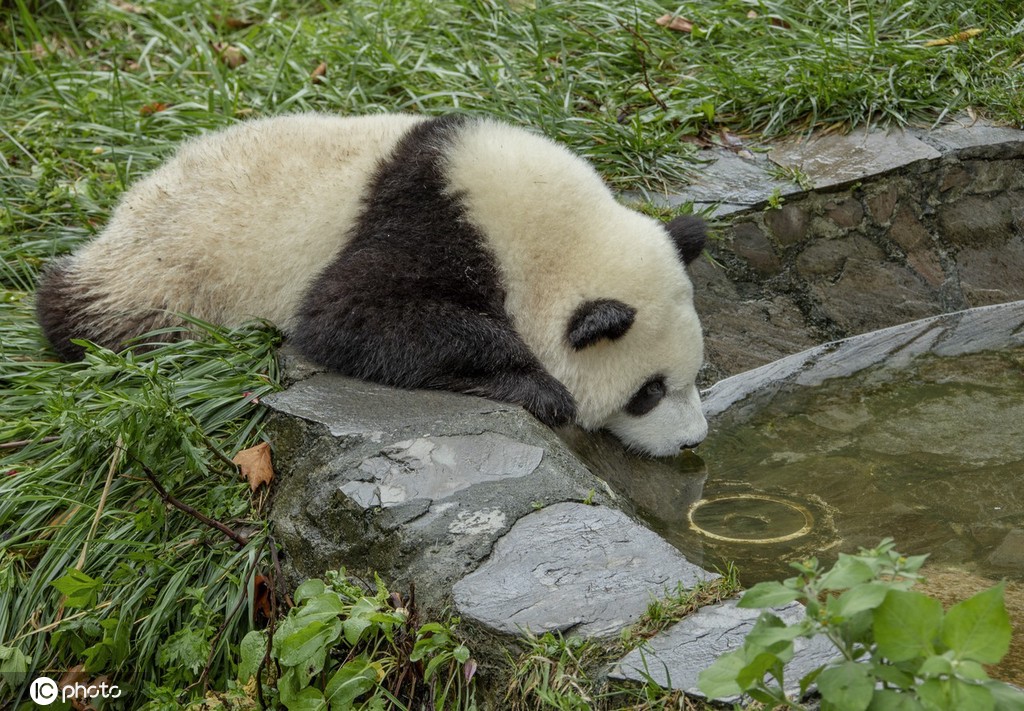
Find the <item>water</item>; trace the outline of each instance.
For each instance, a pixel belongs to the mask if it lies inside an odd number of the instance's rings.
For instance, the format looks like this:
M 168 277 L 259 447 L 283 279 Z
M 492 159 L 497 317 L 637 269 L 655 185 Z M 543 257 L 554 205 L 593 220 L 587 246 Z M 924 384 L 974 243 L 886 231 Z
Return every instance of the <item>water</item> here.
M 752 416 L 723 414 L 699 450 L 703 468 L 689 455 L 674 463 L 677 478 L 700 479 L 700 496 L 687 504 L 685 517 L 636 500 L 639 512 L 692 560 L 714 568 L 734 560 L 745 583 L 791 575 L 787 562 L 810 554 L 826 560 L 841 552 L 874 545 L 884 536 L 894 537 L 901 553 L 931 553 L 930 563 L 951 565 L 981 575 L 1024 579 L 1024 351 L 1018 350 L 949 357 L 921 356 L 907 370 L 868 369 L 852 377 L 833 380 L 813 388 L 797 388 L 777 394 Z

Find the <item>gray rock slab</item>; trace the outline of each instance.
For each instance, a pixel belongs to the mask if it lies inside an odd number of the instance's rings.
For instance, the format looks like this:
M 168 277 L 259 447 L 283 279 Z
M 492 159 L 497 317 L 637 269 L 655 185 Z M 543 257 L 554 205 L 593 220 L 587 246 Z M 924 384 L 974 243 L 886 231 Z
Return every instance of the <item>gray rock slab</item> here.
M 715 149 L 705 152 L 710 161 L 701 168 L 692 184 L 668 196 L 652 196 L 655 202 L 669 207 L 690 202 L 699 210 L 710 208 L 711 216 L 720 217 L 764 203 L 772 194 L 784 196 L 802 192 L 802 188 L 795 183 L 775 177 L 772 173 L 773 166 L 764 155 L 752 154 L 745 158 L 728 149 Z
M 959 115 L 948 123 L 930 130 L 914 130 L 913 134 L 942 153 L 956 152 L 963 158 L 1018 157 L 1024 154 L 1024 131 L 1010 127 L 999 125 L 983 119 L 973 119 L 965 115 Z
M 740 648 L 745 637 L 762 611 L 738 608 L 736 599 L 702 608 L 628 654 L 613 667 L 609 675 L 614 679 L 644 682 L 649 678 L 664 688 L 674 688 L 692 696 L 706 698 L 697 687 L 698 675 L 723 654 Z M 787 692 L 793 695 L 799 692 L 799 679 L 819 666 L 838 657 L 838 652 L 825 637 L 816 637 L 809 640 L 796 640 L 794 658 L 785 666 Z M 804 609 L 798 602 L 771 611 L 790 625 L 804 618 Z M 737 699 L 722 699 L 730 703 Z
M 277 476 L 270 515 L 285 553 L 286 570 L 295 582 L 343 567 L 370 580 L 375 573 L 402 591 L 414 584 L 421 615 L 440 614 L 451 606 L 451 586 L 487 558 L 496 542 L 519 519 L 534 512 L 535 505 L 589 499 L 606 504 L 618 499 L 570 453 L 554 433 L 520 408 L 488 400 L 443 392 L 398 390 L 335 375 L 314 373 L 284 392 L 263 399 L 272 411 L 266 428 L 274 447 Z
M 939 151 L 909 133 L 901 131 L 886 132 L 857 129 L 848 134 L 830 134 L 814 137 L 809 140 L 799 137 L 783 140 L 775 145 L 769 155 L 770 159 L 779 165 L 800 170 L 809 177 L 815 188 L 821 189 L 845 184 L 863 179 L 867 176 L 889 172 L 918 161 L 941 158 Z
M 1024 347 L 1024 300 L 1003 304 L 981 307 L 911 322 L 819 346 L 720 381 L 701 394 L 705 416 L 712 418 L 747 398 L 769 397 L 787 385 L 814 386 L 833 378 L 846 377 L 874 365 L 896 368 L 904 367 L 910 360 L 928 352 L 943 356 L 960 355 L 988 350 Z
M 492 412 L 521 412 L 520 408 L 490 400 L 441 391 L 407 391 L 328 373 L 315 373 L 283 392 L 264 397 L 263 401 L 274 410 L 324 425 L 335 436 L 357 435 L 379 438 L 386 429 L 395 428 L 412 432 L 427 431 L 470 412 L 481 414 Z
M 662 597 L 679 584 L 689 588 L 701 580 L 718 577 L 693 565 L 663 539 L 621 512 L 610 508 L 576 503 L 562 503 L 549 506 L 519 520 L 496 544 L 488 560 L 454 586 L 453 593 L 457 613 L 502 633 L 563 631 L 585 636 L 604 636 L 616 633 L 642 615 L 652 599 Z

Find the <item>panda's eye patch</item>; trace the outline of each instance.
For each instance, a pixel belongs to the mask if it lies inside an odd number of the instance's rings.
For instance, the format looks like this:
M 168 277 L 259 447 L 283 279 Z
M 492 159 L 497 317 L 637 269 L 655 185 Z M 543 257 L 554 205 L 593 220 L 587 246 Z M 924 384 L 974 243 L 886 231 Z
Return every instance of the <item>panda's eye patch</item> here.
M 631 399 L 624 409 L 626 413 L 635 416 L 643 416 L 655 408 L 667 393 L 667 387 L 663 376 L 655 376 L 646 382 Z

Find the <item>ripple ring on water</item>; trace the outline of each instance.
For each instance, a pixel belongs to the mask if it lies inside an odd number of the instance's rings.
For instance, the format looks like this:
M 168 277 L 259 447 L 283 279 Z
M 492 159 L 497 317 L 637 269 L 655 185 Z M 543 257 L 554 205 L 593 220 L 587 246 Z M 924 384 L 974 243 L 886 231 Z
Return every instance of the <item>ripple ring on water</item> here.
M 690 506 L 687 516 L 691 528 L 706 537 L 725 542 L 763 545 L 790 541 L 808 534 L 813 528 L 814 518 L 811 512 L 803 505 L 783 498 L 764 494 L 729 494 L 700 499 Z M 694 513 L 706 505 L 731 500 L 760 500 L 782 505 L 800 513 L 805 521 L 798 530 L 784 535 L 765 538 L 745 538 L 726 536 L 709 531 L 703 528 L 694 521 Z

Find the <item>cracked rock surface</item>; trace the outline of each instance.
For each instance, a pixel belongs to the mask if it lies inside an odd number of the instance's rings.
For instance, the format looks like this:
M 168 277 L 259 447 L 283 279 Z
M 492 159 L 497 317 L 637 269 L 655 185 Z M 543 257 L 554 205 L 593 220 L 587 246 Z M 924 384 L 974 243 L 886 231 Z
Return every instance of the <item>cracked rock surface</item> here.
M 486 563 L 454 585 L 454 599 L 458 613 L 504 633 L 561 631 L 586 636 L 604 636 L 614 634 L 637 619 L 652 599 L 673 591 L 679 583 L 688 588 L 702 580 L 719 577 L 692 564 L 658 535 L 613 508 L 566 502 L 546 507 L 519 520 L 497 543 Z

